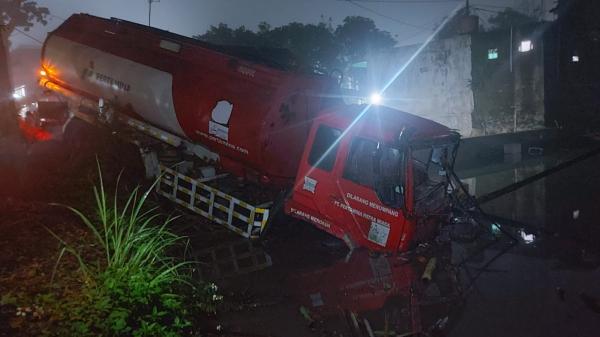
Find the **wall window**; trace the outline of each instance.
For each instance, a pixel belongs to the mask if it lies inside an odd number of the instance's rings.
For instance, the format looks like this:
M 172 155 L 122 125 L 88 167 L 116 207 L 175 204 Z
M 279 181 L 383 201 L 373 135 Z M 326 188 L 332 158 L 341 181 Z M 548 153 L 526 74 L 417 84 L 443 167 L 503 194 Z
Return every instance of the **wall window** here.
M 498 49 L 496 48 L 490 48 L 492 49 L 488 49 L 488 60 L 494 60 L 498 59 Z
M 339 145 L 339 141 L 337 141 L 341 135 L 341 131 L 321 124 L 318 129 L 308 158 L 308 161 L 310 165 L 330 172 L 334 165 Z
M 531 40 L 522 40 L 518 48 L 518 51 L 521 52 L 529 52 L 529 51 L 533 50 L 533 44 Z
M 22 99 L 26 97 L 26 92 L 25 87 L 23 84 L 22 86 L 16 87 L 13 92 L 13 98 L 18 100 Z

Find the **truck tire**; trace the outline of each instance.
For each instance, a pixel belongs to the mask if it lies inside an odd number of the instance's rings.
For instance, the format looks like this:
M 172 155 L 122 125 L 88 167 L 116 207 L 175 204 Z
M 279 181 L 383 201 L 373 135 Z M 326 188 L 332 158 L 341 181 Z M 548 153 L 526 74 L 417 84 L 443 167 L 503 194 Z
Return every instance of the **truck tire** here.
M 64 145 L 68 147 L 76 148 L 81 147 L 84 143 L 89 142 L 90 138 L 90 132 L 91 126 L 87 123 L 77 118 L 71 118 L 67 123 L 64 128 L 62 140 Z

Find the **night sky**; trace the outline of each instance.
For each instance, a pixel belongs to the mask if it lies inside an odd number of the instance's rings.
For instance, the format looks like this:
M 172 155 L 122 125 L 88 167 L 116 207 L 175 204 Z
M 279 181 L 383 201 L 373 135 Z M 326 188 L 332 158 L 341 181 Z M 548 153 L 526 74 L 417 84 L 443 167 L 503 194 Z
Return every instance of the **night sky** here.
M 242 25 L 254 30 L 259 22 L 265 21 L 275 27 L 294 21 L 306 23 L 316 23 L 331 18 L 333 24 L 338 25 L 346 16 L 357 15 L 372 18 L 380 29 L 390 31 L 401 45 L 421 42 L 433 31 L 434 27 L 459 6 L 464 5 L 464 1 L 442 0 L 358 0 L 351 3 L 343 0 L 162 0 L 152 5 L 152 26 L 189 36 L 205 32 L 210 26 L 223 22 L 234 27 Z M 38 44 L 34 39 L 42 41 L 45 37 L 47 32 L 52 30 L 71 14 L 82 12 L 104 17 L 115 17 L 146 24 L 148 19 L 148 0 L 38 0 L 39 4 L 47 7 L 51 10 L 48 26 L 36 26 L 28 33 L 32 38 L 27 37 L 16 31 L 12 37 L 13 46 Z M 543 1 L 546 10 L 552 8 L 553 0 L 471 0 L 474 12 L 484 18 L 509 6 L 525 12 L 532 11 L 533 6 L 539 7 Z

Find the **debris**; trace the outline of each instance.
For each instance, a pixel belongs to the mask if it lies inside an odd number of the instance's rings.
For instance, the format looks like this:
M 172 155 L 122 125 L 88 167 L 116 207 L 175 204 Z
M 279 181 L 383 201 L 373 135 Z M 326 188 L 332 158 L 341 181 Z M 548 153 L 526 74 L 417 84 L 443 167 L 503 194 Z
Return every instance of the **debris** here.
M 424 295 L 427 297 L 432 298 L 439 297 L 441 296 L 441 292 L 438 286 L 435 282 L 431 282 L 426 288 L 424 292 Z
M 528 154 L 531 156 L 542 156 L 544 152 L 544 149 L 541 147 L 533 147 L 533 146 L 528 148 Z
M 353 326 L 355 330 L 356 333 L 360 334 L 360 329 L 358 321 L 357 316 L 354 312 L 350 312 L 350 316 L 352 320 Z
M 301 314 L 306 320 L 308 323 L 308 325 L 309 327 L 313 325 L 315 321 L 314 320 L 311 315 L 309 309 L 303 306 L 302 305 L 299 309 L 299 310 Z
M 363 321 L 369 337 L 375 337 L 373 331 L 369 322 L 365 317 L 363 320 Z
M 596 313 L 600 313 L 600 299 L 597 298 L 582 292 L 582 293 L 579 294 L 580 298 L 587 308 L 595 312 Z
M 446 317 L 439 319 L 436 322 L 433 326 L 432 329 L 434 331 L 442 331 L 446 326 L 448 322 L 449 318 L 447 315 Z
M 566 293 L 564 289 L 560 287 L 556 287 L 556 291 L 557 295 L 558 296 L 560 300 L 564 302 L 566 298 L 565 296 L 565 292 Z
M 432 277 L 432 274 L 435 269 L 437 260 L 436 257 L 432 257 L 428 262 L 423 273 L 422 278 L 421 278 L 423 282 L 427 282 L 431 281 Z
M 312 304 L 313 307 L 317 307 L 325 305 L 324 304 L 321 293 L 320 292 L 318 293 L 310 294 L 309 296 L 311 300 Z

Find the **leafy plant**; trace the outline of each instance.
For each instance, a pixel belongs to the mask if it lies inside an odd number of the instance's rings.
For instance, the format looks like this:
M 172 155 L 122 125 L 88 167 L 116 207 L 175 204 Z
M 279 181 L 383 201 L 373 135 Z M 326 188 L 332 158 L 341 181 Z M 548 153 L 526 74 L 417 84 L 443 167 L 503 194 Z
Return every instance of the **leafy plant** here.
M 125 199 L 122 207 L 118 196 L 119 178 L 113 198 L 109 198 L 105 189 L 100 167 L 98 163 L 99 184 L 93 188 L 97 215 L 92 219 L 75 208 L 65 206 L 80 217 L 100 248 L 102 257 L 96 261 L 87 261 L 81 250 L 70 245 L 49 229 L 47 230 L 63 244 L 52 275 L 53 280 L 62 258 L 68 253 L 77 259 L 84 281 L 80 292 L 64 293 L 57 297 L 47 296 L 39 300 L 44 305 L 50 308 L 51 316 L 56 326 L 46 330 L 46 334 L 89 336 L 101 335 L 106 336 L 178 336 L 192 326 L 191 317 L 201 312 L 214 312 L 217 304 L 221 299 L 214 284 L 194 284 L 188 272 L 191 262 L 179 262 L 168 253 L 171 249 L 184 243 L 184 238 L 173 233 L 168 228 L 175 218 L 164 218 L 155 207 L 145 207 L 146 201 L 154 185 L 143 192 L 138 185 Z

